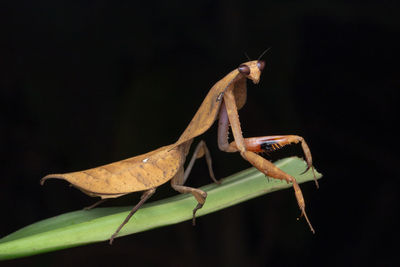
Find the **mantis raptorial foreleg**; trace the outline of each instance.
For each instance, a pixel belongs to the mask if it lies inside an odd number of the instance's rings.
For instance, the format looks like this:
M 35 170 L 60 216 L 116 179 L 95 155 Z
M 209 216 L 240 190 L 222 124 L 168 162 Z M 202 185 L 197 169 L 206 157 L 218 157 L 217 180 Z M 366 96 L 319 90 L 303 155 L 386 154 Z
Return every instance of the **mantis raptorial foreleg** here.
M 303 137 L 295 135 L 278 135 L 274 136 L 267 136 L 246 138 L 244 139 L 246 150 L 258 153 L 261 152 L 269 152 L 277 150 L 287 145 L 300 143 L 307 163 L 307 168 L 303 173 L 307 172 L 311 168 L 313 172 L 314 176 L 314 180 L 317 187 L 319 187 L 318 182 L 315 175 L 314 168 L 312 162 L 312 158 L 310 150 L 306 142 Z M 228 152 L 237 152 L 238 150 L 237 146 L 235 141 L 228 144 Z M 226 147 L 225 143 L 223 146 Z
M 243 137 L 240 125 L 239 117 L 233 92 L 228 88 L 224 95 L 224 103 L 221 107 L 220 113 L 219 134 L 218 138 L 219 146 L 223 151 L 232 152 L 238 151 L 244 159 L 248 161 L 261 172 L 270 177 L 287 181 L 288 183 L 292 183 L 297 201 L 302 214 L 304 216 L 312 232 L 315 232 L 307 216 L 305 209 L 305 202 L 300 188 L 295 178 L 292 176 L 284 172 L 267 160 L 260 156 L 250 150 L 251 146 L 248 150 L 246 144 L 246 139 Z M 228 127 L 227 121 L 224 117 L 228 118 L 234 138 L 235 142 L 232 146 L 228 143 L 227 138 Z M 306 158 L 307 156 L 307 149 L 309 151 L 307 144 L 302 141 L 303 150 L 305 149 Z M 311 165 L 311 155 L 309 152 L 309 156 L 310 163 Z M 247 139 L 248 146 L 251 140 L 252 139 Z M 226 115 L 223 114 L 226 110 Z
M 313 170 L 315 182 L 318 188 L 318 183 L 315 176 L 312 160 L 311 152 L 306 142 L 303 137 L 295 135 L 277 135 L 273 136 L 266 136 L 258 137 L 244 138 L 244 142 L 246 150 L 256 152 L 268 152 L 276 150 L 290 144 L 295 144 L 300 143 L 302 147 L 303 151 L 307 164 L 307 168 L 305 172 L 310 168 Z M 226 108 L 224 103 L 222 103 L 219 114 L 218 131 L 218 145 L 220 150 L 227 152 L 238 152 L 239 150 L 236 144 L 236 140 L 230 143 L 228 142 L 229 120 Z

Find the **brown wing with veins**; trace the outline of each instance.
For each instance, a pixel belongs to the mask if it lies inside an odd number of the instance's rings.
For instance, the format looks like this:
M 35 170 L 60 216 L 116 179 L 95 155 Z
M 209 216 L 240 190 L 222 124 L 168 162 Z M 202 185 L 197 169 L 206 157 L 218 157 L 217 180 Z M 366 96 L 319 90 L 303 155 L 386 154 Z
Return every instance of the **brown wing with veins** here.
M 159 186 L 172 178 L 178 171 L 184 159 L 184 155 L 179 150 L 179 148 L 174 148 L 170 145 L 158 149 L 138 156 L 116 162 L 87 170 L 61 174 L 50 174 L 41 179 L 41 183 L 50 178 L 64 179 L 90 196 L 99 196 L 103 198 L 113 198 L 133 192 L 140 191 Z

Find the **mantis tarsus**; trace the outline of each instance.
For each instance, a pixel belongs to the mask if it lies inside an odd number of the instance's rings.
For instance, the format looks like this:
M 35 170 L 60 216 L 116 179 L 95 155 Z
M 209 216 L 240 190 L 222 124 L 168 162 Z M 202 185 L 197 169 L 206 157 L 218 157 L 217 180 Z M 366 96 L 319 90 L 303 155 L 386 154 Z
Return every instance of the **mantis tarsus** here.
M 249 162 L 261 172 L 270 177 L 283 180 L 292 183 L 301 213 L 305 218 L 312 232 L 315 232 L 305 212 L 305 202 L 301 190 L 294 177 L 284 172 L 256 153 L 272 151 L 292 143 L 301 143 L 308 167 L 313 169 L 311 153 L 303 137 L 292 135 L 271 136 L 244 138 L 241 130 L 238 111 L 246 102 L 246 80 L 250 78 L 256 85 L 265 66 L 265 62 L 261 60 L 253 60 L 242 64 L 215 84 L 210 90 L 188 126 L 180 137 L 175 143 L 135 157 L 87 170 L 62 174 L 50 174 L 41 179 L 41 183 L 50 178 L 64 179 L 88 195 L 101 197 L 101 200 L 88 208 L 92 208 L 109 198 L 114 198 L 137 191 L 144 191 L 138 204 L 134 206 L 130 213 L 110 238 L 110 244 L 136 211 L 154 194 L 155 188 L 171 179 L 171 186 L 180 193 L 191 193 L 199 203 L 193 210 L 193 224 L 195 224 L 195 212 L 202 207 L 206 201 L 207 193 L 199 189 L 184 186 L 196 159 L 205 156 L 211 178 L 214 182 L 218 183 L 214 176 L 210 154 L 204 141 L 199 142 L 188 165 L 184 171 L 184 164 L 194 138 L 202 134 L 210 128 L 219 117 L 218 130 L 218 145 L 221 150 L 227 152 L 239 152 L 242 157 Z M 230 126 L 235 141 L 228 143 L 228 132 Z

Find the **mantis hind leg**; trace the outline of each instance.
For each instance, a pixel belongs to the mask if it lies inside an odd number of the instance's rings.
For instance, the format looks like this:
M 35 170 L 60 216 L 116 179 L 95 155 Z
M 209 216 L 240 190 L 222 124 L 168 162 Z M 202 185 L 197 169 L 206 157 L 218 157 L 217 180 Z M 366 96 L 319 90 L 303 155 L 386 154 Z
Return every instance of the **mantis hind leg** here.
M 122 223 L 117 229 L 114 233 L 110 238 L 109 242 L 110 246 L 113 242 L 113 241 L 123 227 L 130 219 L 139 208 L 154 194 L 155 190 L 155 188 L 153 188 L 146 191 L 144 191 L 138 204 L 136 204 L 128 215 Z
M 83 208 L 83 210 L 88 210 L 92 209 L 105 202 L 107 199 L 102 199 L 89 206 Z

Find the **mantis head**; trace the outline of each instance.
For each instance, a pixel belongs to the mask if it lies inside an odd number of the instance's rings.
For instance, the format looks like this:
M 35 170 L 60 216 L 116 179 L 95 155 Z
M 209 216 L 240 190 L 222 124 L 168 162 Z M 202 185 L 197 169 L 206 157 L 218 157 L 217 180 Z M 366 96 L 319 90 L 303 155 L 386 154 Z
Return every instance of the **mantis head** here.
M 261 60 L 252 60 L 254 61 L 249 61 L 240 65 L 238 68 L 239 73 L 240 73 L 247 78 L 253 81 L 253 83 L 257 84 L 259 82 L 261 73 L 263 70 L 265 66 L 265 61 Z

